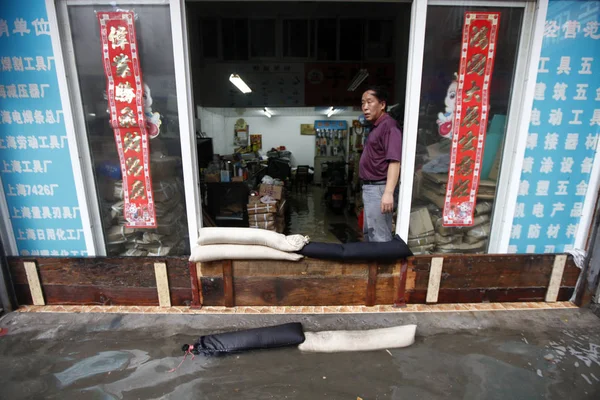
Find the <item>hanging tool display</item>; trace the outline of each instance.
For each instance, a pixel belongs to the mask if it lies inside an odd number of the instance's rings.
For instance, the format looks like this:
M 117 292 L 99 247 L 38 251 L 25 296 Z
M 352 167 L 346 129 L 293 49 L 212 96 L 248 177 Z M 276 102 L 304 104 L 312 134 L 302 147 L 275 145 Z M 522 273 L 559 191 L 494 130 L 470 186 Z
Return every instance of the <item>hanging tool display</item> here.
M 348 127 L 346 121 L 315 121 L 316 143 L 316 156 L 341 156 L 346 158 L 346 142 L 348 138 Z

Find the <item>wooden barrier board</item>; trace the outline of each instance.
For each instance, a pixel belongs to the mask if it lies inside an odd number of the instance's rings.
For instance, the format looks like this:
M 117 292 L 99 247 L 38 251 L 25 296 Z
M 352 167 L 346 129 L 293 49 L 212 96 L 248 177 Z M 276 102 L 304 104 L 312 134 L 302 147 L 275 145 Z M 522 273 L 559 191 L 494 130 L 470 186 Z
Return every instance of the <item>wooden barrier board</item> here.
M 49 305 L 136 305 L 159 306 L 159 300 L 154 263 L 165 263 L 167 272 L 168 292 L 173 306 L 186 305 L 199 306 L 308 306 L 425 303 L 430 282 L 429 275 L 433 256 L 410 257 L 407 263 L 347 263 L 306 258 L 298 262 L 278 261 L 222 261 L 198 264 L 188 262 L 187 257 L 127 258 L 35 258 L 9 257 L 9 267 L 19 304 L 33 304 L 24 262 L 35 261 L 45 301 Z M 445 255 L 442 268 L 437 303 L 536 301 L 544 301 L 549 286 L 556 255 Z M 580 271 L 569 255 L 557 291 L 557 301 L 569 300 L 574 291 Z

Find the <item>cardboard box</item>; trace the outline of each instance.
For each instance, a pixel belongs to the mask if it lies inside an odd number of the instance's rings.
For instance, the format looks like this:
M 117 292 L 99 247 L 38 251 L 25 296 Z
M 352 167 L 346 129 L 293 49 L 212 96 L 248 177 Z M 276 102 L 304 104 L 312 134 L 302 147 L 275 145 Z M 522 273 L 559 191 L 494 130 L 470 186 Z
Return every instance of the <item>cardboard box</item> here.
M 281 199 L 283 195 L 283 186 L 269 185 L 265 184 L 261 184 L 260 186 L 260 190 L 259 192 L 261 197 L 266 195 L 270 196 L 276 200 L 281 200 Z
M 261 204 L 262 204 L 260 201 L 260 196 L 257 195 L 255 196 L 250 195 L 248 199 L 248 205 Z
M 211 183 L 216 182 L 220 182 L 220 173 L 209 173 L 205 174 L 205 182 L 209 182 Z
M 501 164 L 501 156 L 502 152 L 498 151 L 496 155 L 495 159 L 489 174 L 487 178 L 493 181 L 498 181 L 500 162 Z

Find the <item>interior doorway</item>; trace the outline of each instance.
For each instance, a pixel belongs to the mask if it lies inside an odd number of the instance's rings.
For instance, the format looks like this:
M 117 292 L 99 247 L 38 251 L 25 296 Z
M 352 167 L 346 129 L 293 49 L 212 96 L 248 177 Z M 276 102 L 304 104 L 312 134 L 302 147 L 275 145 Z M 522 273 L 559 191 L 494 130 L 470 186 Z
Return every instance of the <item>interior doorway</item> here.
M 317 241 L 344 242 L 361 240 L 362 195 L 358 174 L 358 164 L 370 127 L 363 122 L 360 106 L 362 93 L 370 85 L 384 86 L 390 93 L 388 109 L 401 127 L 404 113 L 411 4 L 404 2 L 345 2 L 341 8 L 339 2 L 202 2 L 187 2 L 186 8 L 194 98 L 204 226 L 248 226 L 292 234 L 304 234 Z

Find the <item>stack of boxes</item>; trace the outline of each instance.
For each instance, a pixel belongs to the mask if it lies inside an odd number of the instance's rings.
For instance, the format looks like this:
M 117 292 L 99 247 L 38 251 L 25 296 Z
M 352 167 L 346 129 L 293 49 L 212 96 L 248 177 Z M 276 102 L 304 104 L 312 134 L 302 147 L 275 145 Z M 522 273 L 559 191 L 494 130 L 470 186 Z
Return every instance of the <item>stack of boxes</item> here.
M 472 226 L 464 227 L 443 227 L 442 210 L 433 204 L 427 206 L 414 208 L 411 213 L 408 245 L 414 254 L 455 253 L 486 253 L 491 226 L 490 221 L 492 206 L 492 202 L 481 202 L 476 205 L 474 222 Z
M 260 184 L 259 195 L 250 195 L 247 207 L 248 208 L 249 228 L 262 229 L 283 233 L 285 229 L 285 213 L 287 204 L 284 187 L 279 185 Z M 265 203 L 260 199 L 270 198 L 273 200 Z

